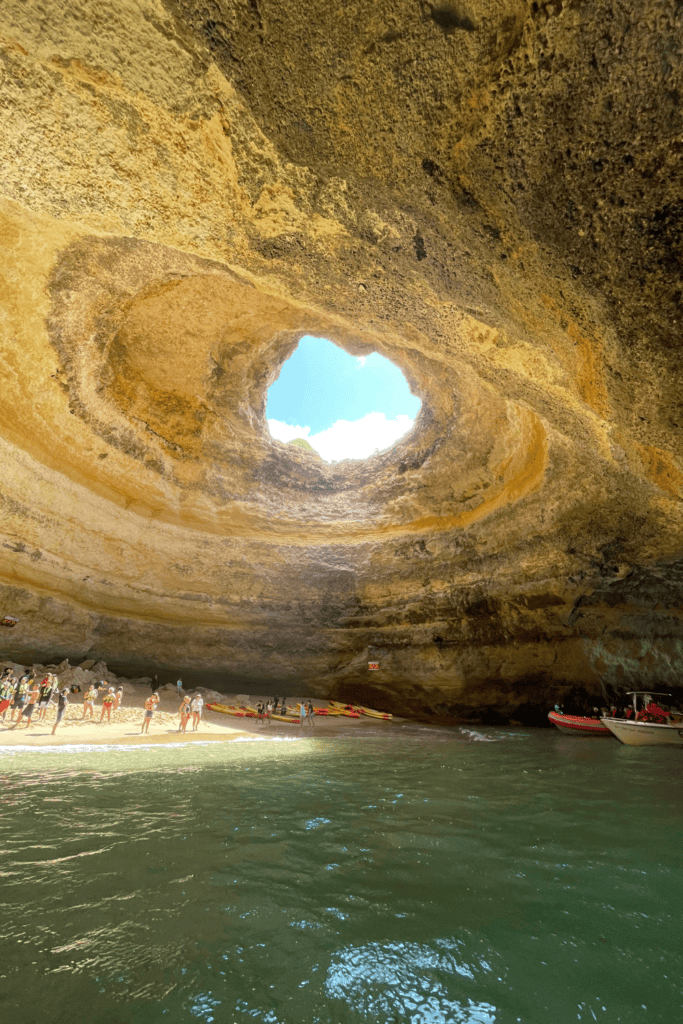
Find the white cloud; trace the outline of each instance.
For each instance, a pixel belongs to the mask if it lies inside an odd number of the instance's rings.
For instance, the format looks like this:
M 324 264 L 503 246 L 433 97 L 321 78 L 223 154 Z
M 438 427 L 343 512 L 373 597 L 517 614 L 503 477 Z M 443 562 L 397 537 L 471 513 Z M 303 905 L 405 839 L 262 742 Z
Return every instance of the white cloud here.
M 291 426 L 274 419 L 269 419 L 268 424 L 272 438 L 285 442 L 301 437 L 308 438 L 311 427 Z
M 414 426 L 414 419 L 406 415 L 399 415 L 394 419 L 388 420 L 384 413 L 373 412 L 356 421 L 337 420 L 332 426 L 317 434 L 310 434 L 310 427 L 290 426 L 276 420 L 268 420 L 271 436 L 278 440 L 286 442 L 298 437 L 305 437 L 324 460 L 329 462 L 347 459 L 363 459 L 373 454 L 376 449 L 381 451 L 391 446 Z

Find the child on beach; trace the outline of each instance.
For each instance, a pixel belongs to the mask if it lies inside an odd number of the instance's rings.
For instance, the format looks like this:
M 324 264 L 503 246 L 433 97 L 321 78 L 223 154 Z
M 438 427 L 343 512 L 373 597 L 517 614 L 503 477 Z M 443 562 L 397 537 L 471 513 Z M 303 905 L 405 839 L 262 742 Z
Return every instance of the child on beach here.
M 160 699 L 156 693 L 153 693 L 145 702 L 145 713 L 142 726 L 141 733 L 148 733 L 151 720 L 155 709 Z
M 179 708 L 180 720 L 180 725 L 177 732 L 185 733 L 188 722 L 191 716 L 190 698 L 187 694 Z
M 103 719 L 106 712 L 109 724 L 111 721 L 111 712 L 116 700 L 115 692 L 113 687 L 109 687 L 108 691 L 103 698 L 101 716 L 98 724 L 102 724 Z
M 191 707 L 193 724 L 193 732 L 198 730 L 201 718 L 203 705 L 203 698 L 200 694 L 196 694 L 191 703 Z
M 94 702 L 97 696 L 97 688 L 91 684 L 84 695 L 83 712 L 82 719 L 85 719 L 88 712 L 91 719 L 94 715 Z

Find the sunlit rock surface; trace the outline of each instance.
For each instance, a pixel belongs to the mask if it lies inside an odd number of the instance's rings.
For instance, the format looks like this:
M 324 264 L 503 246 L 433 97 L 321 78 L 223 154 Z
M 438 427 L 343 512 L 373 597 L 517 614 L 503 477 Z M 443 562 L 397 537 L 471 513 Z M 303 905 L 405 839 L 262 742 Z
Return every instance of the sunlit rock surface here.
M 681 9 L 674 3 L 491 0 L 466 4 L 384 0 L 371 4 L 291 0 L 78 0 L 64 8 L 31 0 L 5 0 L 0 9 L 0 180 L 2 611 L 20 620 L 1 637 L 11 657 L 90 658 L 139 666 L 139 673 L 189 665 L 235 678 L 298 684 L 307 693 L 358 699 L 405 712 L 528 719 L 576 683 L 598 694 L 600 680 L 652 686 L 677 681 L 683 665 L 682 377 L 680 364 L 682 225 Z M 399 365 L 423 404 L 416 428 L 389 452 L 333 466 L 270 438 L 265 419 L 266 390 L 304 332 L 324 336 L 357 354 L 376 350 Z

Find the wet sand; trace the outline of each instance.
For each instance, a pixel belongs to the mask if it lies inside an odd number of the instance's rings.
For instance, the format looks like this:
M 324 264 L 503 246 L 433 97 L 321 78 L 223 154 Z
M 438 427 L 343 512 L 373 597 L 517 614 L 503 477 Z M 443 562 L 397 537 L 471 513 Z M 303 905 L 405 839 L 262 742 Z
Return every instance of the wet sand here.
M 315 716 L 313 728 L 293 718 L 291 724 L 274 720 L 269 722 L 252 718 L 238 718 L 204 709 L 199 729 L 194 733 L 191 720 L 185 733 L 178 733 L 180 721 L 178 710 L 180 702 L 176 693 L 161 690 L 159 703 L 150 724 L 148 733 L 141 734 L 145 701 L 151 693 L 148 686 L 128 684 L 122 707 L 100 724 L 101 698 L 95 703 L 94 716 L 84 720 L 82 694 L 71 695 L 66 712 L 54 735 L 52 731 L 56 715 L 56 706 L 50 707 L 44 722 L 37 722 L 38 710 L 34 711 L 29 729 L 25 728 L 25 719 L 15 728 L 11 727 L 10 708 L 0 729 L 0 747 L 7 746 L 104 745 L 171 744 L 190 742 L 230 741 L 247 735 L 270 736 L 343 736 L 373 728 L 385 731 L 392 728 L 393 723 L 364 717 L 358 718 Z M 261 696 L 231 695 L 222 696 L 222 703 L 256 705 Z M 325 701 L 313 700 L 314 706 L 325 707 Z

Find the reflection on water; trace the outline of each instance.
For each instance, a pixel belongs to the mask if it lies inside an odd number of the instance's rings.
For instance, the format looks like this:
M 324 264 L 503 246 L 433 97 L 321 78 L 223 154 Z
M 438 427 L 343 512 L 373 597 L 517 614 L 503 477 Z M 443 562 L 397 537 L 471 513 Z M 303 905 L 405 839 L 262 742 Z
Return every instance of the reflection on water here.
M 683 885 L 680 872 L 681 798 L 678 751 L 625 748 L 611 741 L 486 729 L 452 732 L 422 729 L 402 736 L 333 742 L 311 739 L 163 747 L 22 749 L 0 753 L 3 811 L 0 821 L 0 978 L 3 1018 L 11 1024 L 89 1020 L 96 1024 L 209 1023 L 324 1024 L 563 1024 L 570 1021 L 674 1022 L 683 1010 L 679 914 Z

